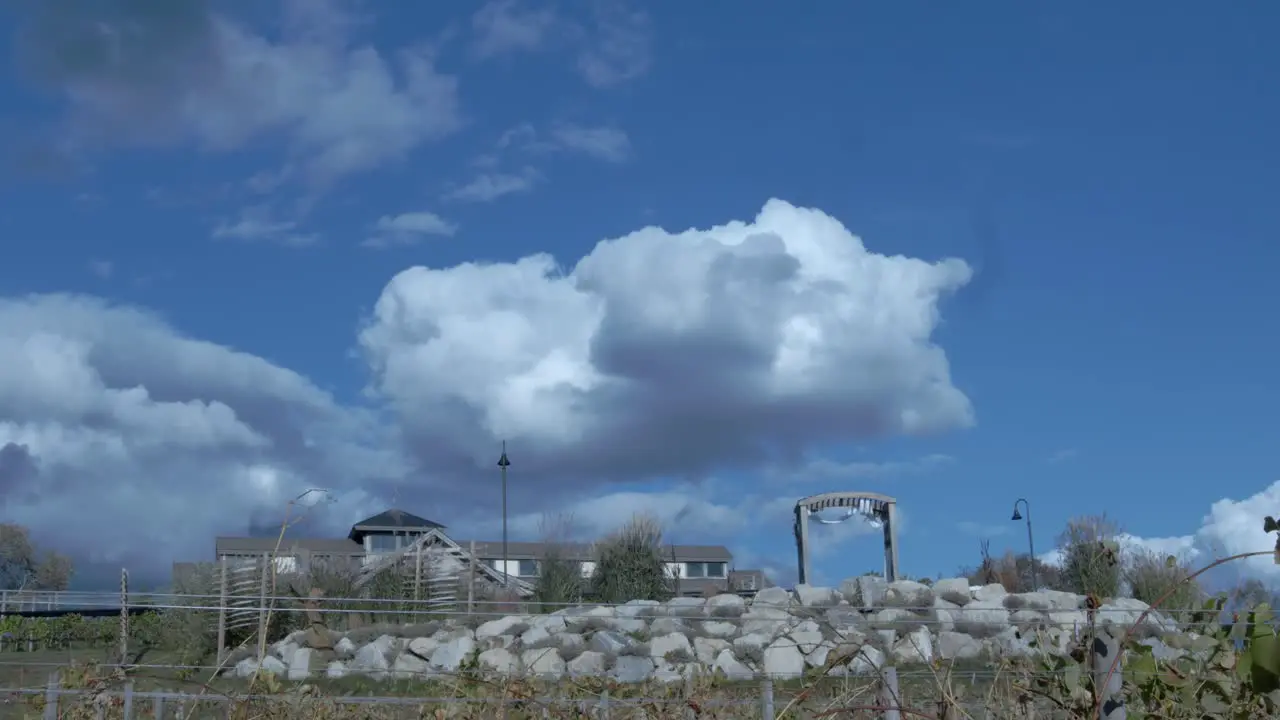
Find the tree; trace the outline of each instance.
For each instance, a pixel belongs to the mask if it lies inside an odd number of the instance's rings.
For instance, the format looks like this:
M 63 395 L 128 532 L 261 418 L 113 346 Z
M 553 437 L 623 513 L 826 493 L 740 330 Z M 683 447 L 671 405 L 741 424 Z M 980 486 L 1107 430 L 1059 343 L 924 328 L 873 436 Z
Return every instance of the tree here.
M 1016 554 L 1010 551 L 995 559 L 990 555 L 989 541 L 982 540 L 979 547 L 983 557 L 978 567 L 961 569 L 961 573 L 973 585 L 1001 584 L 1008 592 L 1028 592 L 1038 588 L 1032 588 L 1033 568 L 1040 587 L 1055 590 L 1064 589 L 1060 569 L 1036 559 L 1031 558 L 1029 554 Z
M 596 543 L 593 554 L 595 566 L 588 584 L 588 593 L 593 601 L 604 603 L 623 603 L 635 599 L 666 600 L 674 594 L 674 582 L 662 550 L 662 534 L 660 522 L 651 515 L 637 514 L 618 531 Z
M 66 590 L 75 571 L 69 557 L 53 551 L 40 553 L 31 539 L 29 531 L 21 525 L 3 522 L 0 526 L 0 589 Z
M 1115 598 L 1120 592 L 1122 576 L 1121 560 L 1118 539 L 1120 532 L 1119 526 L 1104 515 L 1077 517 L 1070 521 L 1058 540 L 1063 559 L 1061 572 L 1065 589 L 1076 593 L 1104 598 Z

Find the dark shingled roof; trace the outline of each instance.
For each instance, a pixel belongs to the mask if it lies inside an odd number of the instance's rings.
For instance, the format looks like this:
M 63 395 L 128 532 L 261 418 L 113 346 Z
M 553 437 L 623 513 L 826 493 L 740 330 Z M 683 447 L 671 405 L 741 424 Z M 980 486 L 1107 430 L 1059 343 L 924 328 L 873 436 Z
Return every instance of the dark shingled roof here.
M 354 540 L 360 534 L 370 531 L 414 530 L 442 529 L 446 527 L 435 522 L 398 509 L 391 509 L 360 521 L 353 526 L 349 537 Z

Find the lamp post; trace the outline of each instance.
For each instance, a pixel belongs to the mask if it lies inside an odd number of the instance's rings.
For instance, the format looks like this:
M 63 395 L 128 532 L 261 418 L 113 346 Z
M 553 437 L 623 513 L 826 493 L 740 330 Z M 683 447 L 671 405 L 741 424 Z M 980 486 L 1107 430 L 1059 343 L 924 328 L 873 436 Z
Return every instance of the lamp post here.
M 1025 518 L 1027 529 L 1030 557 L 1029 555 L 1029 560 L 1032 582 L 1032 586 L 1031 590 L 1034 591 L 1038 589 L 1038 574 L 1036 566 L 1036 558 L 1034 550 L 1034 545 L 1030 510 L 1028 501 L 1024 498 L 1020 498 L 1015 501 L 1012 517 L 1013 521 L 1023 520 L 1023 514 L 1019 512 L 1018 506 L 1021 504 L 1025 510 Z
M 502 504 L 502 548 L 503 570 L 503 587 L 509 586 L 509 576 L 508 531 L 507 484 L 507 469 L 511 464 L 508 458 L 504 440 L 502 444 L 502 452 L 497 464 L 500 468 L 501 478 Z

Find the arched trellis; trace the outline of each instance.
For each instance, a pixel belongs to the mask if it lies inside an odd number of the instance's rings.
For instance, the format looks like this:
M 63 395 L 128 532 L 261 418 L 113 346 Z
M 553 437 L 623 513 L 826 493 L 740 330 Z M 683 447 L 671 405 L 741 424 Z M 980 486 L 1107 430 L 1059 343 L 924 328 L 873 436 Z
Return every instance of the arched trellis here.
M 795 534 L 798 554 L 800 583 L 807 583 L 811 577 L 809 557 L 809 524 L 811 516 L 826 510 L 839 508 L 845 510 L 844 516 L 833 520 L 814 518 L 819 524 L 838 524 L 860 516 L 878 524 L 883 529 L 885 557 L 884 576 L 888 581 L 896 580 L 898 568 L 895 527 L 896 523 L 896 499 L 876 493 L 847 491 L 826 493 L 807 497 L 798 501 L 795 507 Z

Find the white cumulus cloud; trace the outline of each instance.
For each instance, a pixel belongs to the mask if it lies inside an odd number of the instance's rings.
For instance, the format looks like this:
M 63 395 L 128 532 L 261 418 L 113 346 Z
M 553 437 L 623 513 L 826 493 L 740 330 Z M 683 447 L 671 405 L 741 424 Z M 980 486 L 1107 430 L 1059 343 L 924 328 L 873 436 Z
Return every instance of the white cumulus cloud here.
M 968 398 L 952 384 L 945 354 L 931 339 L 940 317 L 939 301 L 968 282 L 972 270 L 961 260 L 928 261 L 873 253 L 839 221 L 821 212 L 772 199 L 753 221 L 672 233 L 653 226 L 600 244 L 568 270 L 547 255 L 533 255 L 511 263 L 409 268 L 386 286 L 359 340 L 373 371 L 373 389 L 395 409 L 423 460 L 484 462 L 498 439 L 508 439 L 530 472 L 555 472 L 565 478 L 700 473 L 722 465 L 747 465 L 776 454 L 787 456 L 823 440 L 934 432 L 969 426 L 974 418 Z
M 87 573 L 95 566 L 128 567 L 141 578 L 163 579 L 173 559 L 208 559 L 216 534 L 243 534 L 256 524 L 278 524 L 289 499 L 309 486 L 325 486 L 352 511 L 365 508 L 364 482 L 402 473 L 379 428 L 360 412 L 340 406 L 303 377 L 248 354 L 182 336 L 153 314 L 84 297 L 53 295 L 0 301 L 0 462 L 0 502 L 6 518 L 27 525 L 43 543 L 74 553 Z

